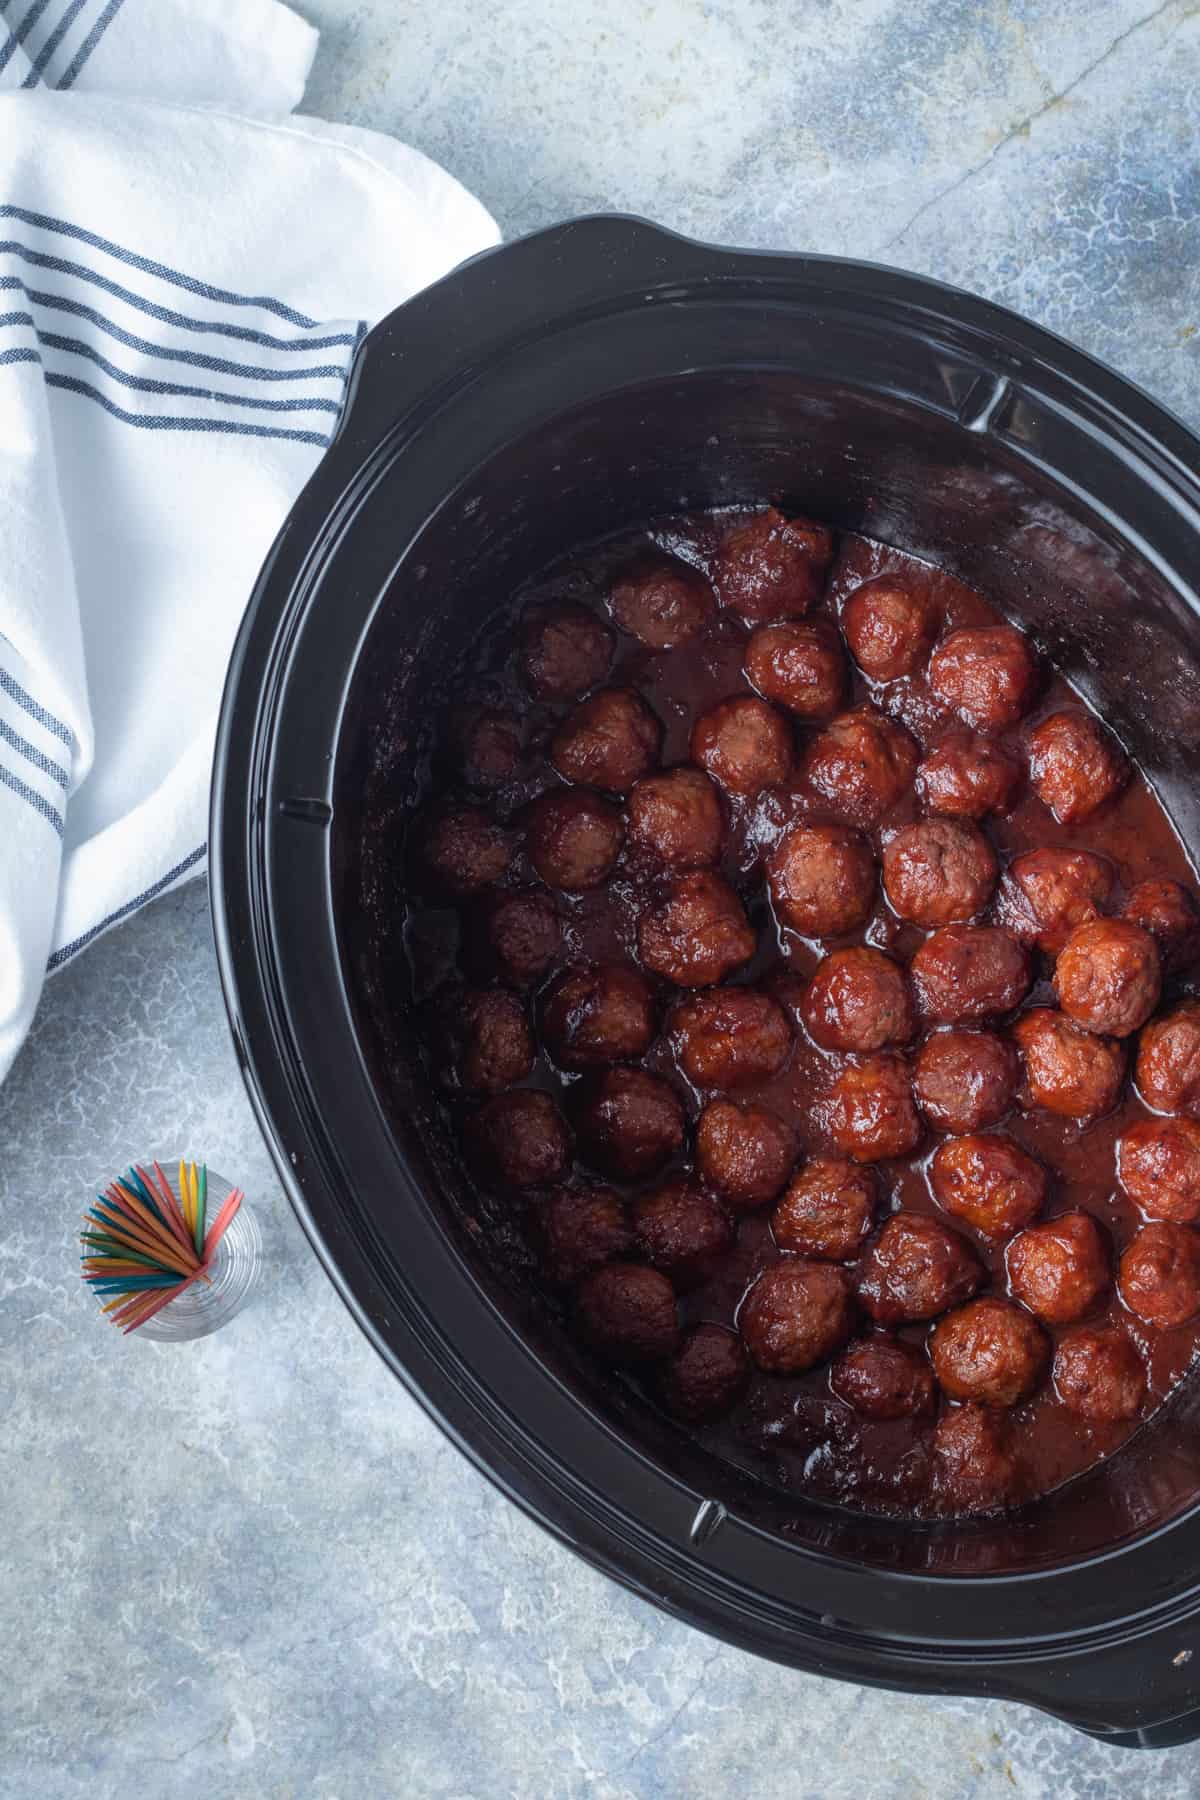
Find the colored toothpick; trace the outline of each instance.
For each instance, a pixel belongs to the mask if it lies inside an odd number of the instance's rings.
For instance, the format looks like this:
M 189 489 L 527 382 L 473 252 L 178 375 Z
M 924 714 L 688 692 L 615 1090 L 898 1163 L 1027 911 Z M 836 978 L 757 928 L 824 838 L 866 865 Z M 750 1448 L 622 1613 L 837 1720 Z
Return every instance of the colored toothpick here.
M 81 1232 L 81 1273 L 101 1301 L 101 1310 L 127 1334 L 145 1324 L 195 1281 L 208 1282 L 213 1255 L 244 1199 L 242 1190 L 234 1188 L 208 1225 L 207 1165 L 180 1161 L 177 1195 L 157 1161 L 151 1163 L 152 1175 L 137 1164 L 107 1186 L 86 1214 Z

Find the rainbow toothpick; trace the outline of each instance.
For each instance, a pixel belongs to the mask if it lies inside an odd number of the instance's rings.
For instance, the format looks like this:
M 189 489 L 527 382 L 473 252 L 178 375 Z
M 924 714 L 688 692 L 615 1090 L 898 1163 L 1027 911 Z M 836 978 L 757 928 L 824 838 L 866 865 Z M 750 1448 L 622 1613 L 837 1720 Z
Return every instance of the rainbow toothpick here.
M 143 1325 L 196 1280 L 208 1282 L 212 1256 L 245 1197 L 240 1189 L 233 1190 L 208 1225 L 207 1166 L 180 1162 L 177 1197 L 158 1162 L 151 1163 L 153 1176 L 137 1164 L 105 1188 L 85 1215 L 81 1238 L 81 1273 L 101 1301 L 101 1311 L 127 1334 Z

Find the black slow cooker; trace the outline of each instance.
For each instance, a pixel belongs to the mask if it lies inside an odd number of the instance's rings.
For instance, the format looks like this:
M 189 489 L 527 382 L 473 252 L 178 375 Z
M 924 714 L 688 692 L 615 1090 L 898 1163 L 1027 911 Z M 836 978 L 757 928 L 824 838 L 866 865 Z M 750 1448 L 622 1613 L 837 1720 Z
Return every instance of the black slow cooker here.
M 431 679 L 517 584 L 567 550 L 666 512 L 780 496 L 799 509 L 929 557 L 989 594 L 1102 710 L 1142 762 L 1186 843 L 1200 850 L 1200 445 L 1181 424 L 1107 369 L 1001 308 L 909 274 L 855 262 L 710 249 L 633 220 L 603 217 L 570 223 L 486 253 L 391 315 L 361 345 L 336 439 L 288 518 L 256 587 L 232 659 L 215 760 L 210 866 L 217 949 L 237 1053 L 288 1195 L 329 1274 L 377 1350 L 470 1458 L 529 1513 L 599 1567 L 678 1616 L 737 1645 L 806 1669 L 881 1686 L 1021 1699 L 1117 1743 L 1163 1745 L 1200 1735 L 1200 1384 L 1190 1383 L 1106 1465 L 1002 1520 L 913 1525 L 855 1515 L 786 1497 L 705 1455 L 630 1393 L 604 1384 L 479 1244 L 471 1194 L 439 1134 L 404 1010 L 381 950 L 380 919 L 404 903 L 370 797 L 382 774 L 402 791 Z

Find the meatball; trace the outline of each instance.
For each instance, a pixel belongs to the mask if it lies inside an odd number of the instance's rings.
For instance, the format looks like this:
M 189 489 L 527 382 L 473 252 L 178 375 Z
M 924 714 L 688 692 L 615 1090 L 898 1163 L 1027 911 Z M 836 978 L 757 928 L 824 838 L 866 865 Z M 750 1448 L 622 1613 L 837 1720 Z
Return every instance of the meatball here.
M 985 1270 L 974 1248 L 959 1234 L 932 1216 L 904 1211 L 890 1217 L 864 1259 L 858 1289 L 859 1302 L 878 1323 L 892 1325 L 929 1320 L 969 1299 L 985 1281 Z
M 998 874 L 996 858 L 986 838 L 973 824 L 953 819 L 938 818 L 919 821 L 901 828 L 890 838 L 883 852 L 883 880 L 887 898 L 898 916 L 927 929 L 969 919 L 979 913 L 990 899 Z
M 1120 1257 L 1118 1284 L 1120 1296 L 1128 1310 L 1147 1323 L 1163 1330 L 1184 1324 L 1200 1309 L 1200 1235 L 1191 1227 L 1168 1221 L 1155 1221 L 1142 1226 Z
M 802 1003 L 802 1015 L 806 1029 L 817 1044 L 826 1049 L 867 1052 L 910 1040 L 915 1030 L 914 1010 L 905 972 L 890 957 L 870 947 L 857 947 L 833 952 L 824 958 L 809 984 Z
M 838 715 L 810 744 L 802 769 L 811 788 L 848 824 L 866 828 L 877 824 L 904 795 L 912 783 L 919 756 L 916 744 L 904 728 L 869 706 Z
M 934 931 L 916 951 L 909 968 L 921 1011 L 931 1020 L 957 1025 L 981 1020 L 1014 1010 L 1031 986 L 1033 971 L 1029 954 L 1023 945 L 1001 926 L 953 924 Z
M 1006 1256 L 1010 1293 L 1047 1324 L 1058 1325 L 1074 1322 L 1090 1311 L 1108 1287 L 1111 1279 L 1107 1243 L 1093 1216 L 1081 1210 L 1074 1210 L 1022 1232 L 1009 1244 Z
M 765 1107 L 751 1104 L 739 1105 L 727 1100 L 714 1100 L 705 1107 L 695 1128 L 695 1172 L 737 1212 L 750 1211 L 774 1199 L 783 1188 L 795 1157 L 795 1139 L 791 1128 Z
M 1092 1423 L 1115 1423 L 1136 1417 L 1146 1392 L 1146 1374 L 1135 1347 L 1123 1333 L 1113 1328 L 1083 1328 L 1064 1337 L 1058 1345 L 1053 1366 L 1053 1381 L 1060 1400 L 1071 1411 Z
M 905 1059 L 891 1052 L 865 1056 L 841 1070 L 830 1091 L 828 1106 L 829 1128 L 838 1148 L 860 1162 L 870 1162 L 909 1155 L 921 1140 L 921 1125 L 913 1102 L 909 1070 Z
M 642 1265 L 614 1262 L 602 1266 L 584 1280 L 577 1295 L 574 1319 L 577 1332 L 588 1345 L 613 1362 L 633 1365 L 664 1360 L 676 1351 L 680 1335 L 674 1292 L 668 1279 L 659 1271 Z
M 1024 1102 L 1060 1116 L 1090 1122 L 1111 1111 L 1119 1096 L 1125 1075 L 1125 1052 L 1119 1041 L 1089 1033 L 1058 1012 L 1048 1008 L 1034 1008 L 1020 1017 L 1011 1029 L 1024 1066 Z
M 485 706 L 475 706 L 458 711 L 452 722 L 452 753 L 455 767 L 469 786 L 485 789 L 501 786 L 513 778 L 519 766 L 522 752 L 522 732 L 520 720 L 507 709 Z
M 769 858 L 767 866 L 768 885 L 775 911 L 781 923 L 808 937 L 840 936 L 862 924 L 872 908 L 876 886 L 876 867 L 869 845 L 855 832 L 840 826 L 798 824 L 787 831 Z
M 1037 682 L 1037 667 L 1025 635 L 1009 626 L 964 627 L 949 634 L 933 653 L 929 665 L 929 685 L 936 698 L 955 712 L 968 726 L 980 732 L 998 734 L 1016 724 L 1030 704 Z
M 506 873 L 512 859 L 514 847 L 511 834 L 485 810 L 469 805 L 458 805 L 441 810 L 427 824 L 420 845 L 424 869 L 433 888 L 451 898 L 463 898 L 499 881 Z
M 998 1123 L 1010 1110 L 1015 1098 L 1019 1076 L 1019 1059 L 1010 1042 L 989 1032 L 951 1030 L 932 1035 L 921 1048 L 914 1067 L 913 1084 L 915 1099 L 928 1120 L 939 1131 L 971 1133 Z
M 1179 883 L 1169 880 L 1147 880 L 1136 885 L 1129 894 L 1122 911 L 1122 916 L 1150 932 L 1157 942 L 1163 970 L 1171 974 L 1190 965 L 1200 956 L 1200 909 L 1192 893 Z
M 1059 823 L 1076 824 L 1089 818 L 1122 789 L 1128 777 L 1128 764 L 1115 739 L 1088 713 L 1062 712 L 1046 718 L 1031 731 L 1028 742 L 1030 782 L 1034 790 Z
M 804 614 L 820 596 L 833 554 L 833 535 L 824 527 L 802 516 L 789 520 L 775 508 L 770 506 L 744 524 L 728 531 L 719 543 L 712 572 L 721 604 L 751 621 L 786 619 Z
M 1020 779 L 1018 767 L 1008 755 L 988 739 L 966 731 L 953 731 L 944 736 L 923 759 L 916 774 L 916 790 L 927 812 L 978 821 L 990 813 L 1002 813 L 1008 810 Z
M 1023 941 L 1033 944 L 1048 954 L 1056 955 L 1075 926 L 1097 917 L 1110 896 L 1113 883 L 1112 867 L 1105 859 L 1087 852 L 1042 848 L 1017 857 L 1008 868 L 999 894 L 999 913 L 1008 929 Z
M 808 623 L 786 622 L 761 626 L 752 634 L 746 650 L 744 666 L 748 679 L 763 698 L 806 720 L 827 718 L 836 712 L 843 698 L 846 681 L 845 659 L 837 633 L 828 621 L 819 620 Z
M 725 700 L 697 719 L 690 738 L 691 757 L 729 794 L 751 798 L 764 788 L 786 782 L 792 767 L 792 735 L 787 720 L 774 708 L 755 696 L 743 695 Z
M 969 1514 L 997 1511 L 1012 1505 L 1018 1495 L 1019 1467 L 1000 1416 L 977 1405 L 961 1405 L 945 1413 L 936 1424 L 933 1445 L 933 1476 L 935 1487 L 956 1513 Z
M 656 1386 L 661 1401 L 670 1413 L 690 1423 L 707 1422 L 728 1412 L 740 1397 L 749 1379 L 750 1367 L 740 1336 L 722 1325 L 705 1321 L 688 1329 L 678 1351 L 661 1369 Z
M 654 650 L 672 650 L 690 642 L 702 632 L 715 612 L 714 599 L 708 584 L 699 573 L 681 562 L 663 558 L 644 561 L 614 581 L 610 596 L 611 613 L 619 626 L 645 646 Z
M 872 1172 L 846 1160 L 828 1155 L 811 1157 L 789 1184 L 772 1217 L 772 1231 L 778 1248 L 823 1260 L 848 1261 L 857 1256 L 872 1227 L 878 1189 Z
M 541 1033 L 558 1067 L 575 1072 L 599 1064 L 636 1060 L 646 1052 L 655 1037 L 655 1008 L 650 986 L 637 970 L 617 963 L 569 968 L 555 978 L 542 1001 Z
M 524 1080 L 532 1069 L 535 1053 L 533 1038 L 521 999 L 505 989 L 484 990 L 469 990 L 457 1001 L 443 992 L 435 997 L 435 1035 L 442 1039 L 445 1050 L 443 1073 L 446 1084 L 468 1093 L 495 1094 Z
M 534 1219 L 534 1231 L 540 1251 L 543 1274 L 556 1286 L 571 1287 L 605 1263 L 629 1257 L 633 1248 L 633 1235 L 625 1203 L 612 1188 L 598 1186 L 559 1189 L 548 1197 Z
M 1096 919 L 1075 927 L 1058 955 L 1054 978 L 1055 993 L 1063 1012 L 1087 1030 L 1119 1038 L 1137 1031 L 1151 1015 L 1161 995 L 1160 955 L 1152 935 L 1139 926 L 1123 919 Z
M 1186 1118 L 1144 1118 L 1131 1125 L 1116 1143 L 1117 1177 L 1124 1191 L 1145 1216 L 1186 1224 L 1200 1223 L 1200 1125 L 1194 1119 Z
M 612 659 L 615 638 L 609 626 L 583 607 L 569 602 L 533 609 L 523 621 L 520 637 L 520 664 L 525 681 L 538 699 L 563 700 L 579 697 L 604 680 Z
M 623 816 L 605 800 L 582 789 L 560 789 L 542 794 L 529 808 L 526 830 L 526 850 L 535 872 L 548 886 L 567 891 L 584 891 L 601 885 L 608 878 L 621 852 L 625 831 Z
M 617 1067 L 590 1078 L 577 1097 L 575 1120 L 581 1148 L 588 1161 L 604 1173 L 618 1179 L 636 1179 L 656 1173 L 682 1149 L 685 1136 L 685 1113 L 677 1093 L 666 1081 L 639 1068 Z
M 664 732 L 660 721 L 639 694 L 629 688 L 603 688 L 578 704 L 560 725 L 551 739 L 549 758 L 555 770 L 567 781 L 622 795 L 658 763 Z
M 1159 1112 L 1180 1114 L 1200 1120 L 1200 1000 L 1185 1000 L 1169 1012 L 1147 1024 L 1141 1033 L 1136 1064 L 1136 1081 L 1140 1094 L 1148 1106 Z
M 680 1291 L 702 1284 L 714 1274 L 732 1246 L 735 1238 L 734 1225 L 717 1198 L 686 1178 L 676 1178 L 633 1201 L 631 1209 L 636 1242 L 642 1256 L 669 1277 Z
M 680 1068 L 694 1087 L 704 1090 L 724 1090 L 772 1077 L 785 1066 L 793 1040 L 787 1017 L 777 1002 L 766 994 L 742 986 L 702 993 L 681 1001 L 675 1008 L 669 1028 Z
M 561 942 L 561 922 L 553 897 L 537 890 L 506 890 L 492 895 L 484 902 L 468 942 L 468 952 L 487 971 L 516 987 L 528 986 L 544 975 L 559 953 Z
M 886 682 L 914 672 L 923 663 L 933 643 L 938 627 L 938 608 L 927 586 L 913 577 L 889 574 L 867 580 L 855 589 L 842 608 L 841 625 L 851 652 L 863 672 L 873 681 Z
M 832 1391 L 859 1414 L 873 1420 L 889 1420 L 929 1414 L 934 1409 L 936 1389 L 927 1358 L 912 1346 L 881 1334 L 852 1343 L 831 1367 L 829 1380 Z
M 571 1163 L 571 1135 L 557 1104 L 547 1092 L 520 1087 L 500 1094 L 486 1102 L 470 1123 L 469 1138 L 474 1159 L 486 1176 L 515 1189 L 552 1185 L 562 1180 Z
M 1002 1136 L 973 1134 L 941 1142 L 930 1164 L 929 1183 L 941 1208 L 971 1225 L 990 1242 L 1002 1242 L 1031 1223 L 1042 1210 L 1049 1185 L 1045 1168 L 1016 1145 Z
M 754 956 L 758 940 L 737 894 L 722 878 L 709 870 L 698 870 L 670 878 L 657 901 L 640 918 L 637 932 L 639 956 L 645 966 L 680 987 L 702 987 L 715 985 Z
M 849 1281 L 843 1271 L 828 1264 L 790 1258 L 769 1266 L 748 1290 L 739 1310 L 737 1324 L 750 1355 L 763 1371 L 773 1374 L 798 1374 L 832 1355 L 851 1335 L 854 1313 Z
M 928 1350 L 938 1382 L 950 1398 L 995 1407 L 1011 1407 L 1035 1389 L 1049 1361 L 1049 1343 L 1041 1327 L 1028 1312 L 1000 1298 L 988 1296 L 974 1300 L 947 1315 L 933 1329 Z
M 668 870 L 683 872 L 716 864 L 720 856 L 723 838 L 723 818 L 717 790 L 708 776 L 698 769 L 687 765 L 646 777 L 634 784 L 628 799 L 629 844 Z

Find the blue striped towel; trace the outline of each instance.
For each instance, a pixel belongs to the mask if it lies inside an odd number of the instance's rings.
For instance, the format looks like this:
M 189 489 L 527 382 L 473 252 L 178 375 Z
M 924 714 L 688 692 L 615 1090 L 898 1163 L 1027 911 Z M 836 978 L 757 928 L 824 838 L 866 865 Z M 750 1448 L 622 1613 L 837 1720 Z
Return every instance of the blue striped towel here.
M 356 344 L 374 319 L 497 238 L 493 220 L 447 173 L 393 140 L 295 115 L 315 47 L 315 32 L 277 0 L 0 0 L 0 1080 L 33 1017 L 43 978 L 149 899 L 203 869 L 208 780 L 216 713 L 230 646 L 253 579 L 287 509 L 331 438 Z

